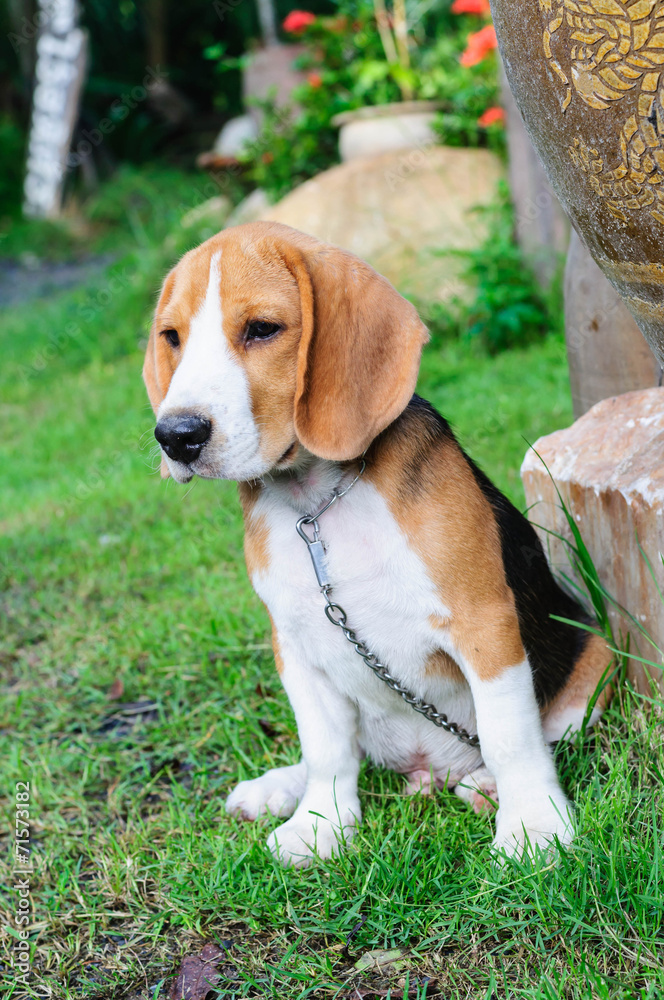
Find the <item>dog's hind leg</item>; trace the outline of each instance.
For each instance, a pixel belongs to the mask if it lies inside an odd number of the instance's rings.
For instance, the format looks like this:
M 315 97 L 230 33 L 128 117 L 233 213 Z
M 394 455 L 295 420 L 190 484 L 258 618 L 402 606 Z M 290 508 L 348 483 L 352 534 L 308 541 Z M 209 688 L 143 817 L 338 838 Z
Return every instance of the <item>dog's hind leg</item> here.
M 419 794 L 427 796 L 432 794 L 436 786 L 434 777 L 431 770 L 420 769 L 416 769 L 405 774 L 407 781 L 404 792 L 408 795 L 415 795 Z
M 495 849 L 511 854 L 542 848 L 547 851 L 556 837 L 561 844 L 568 844 L 574 835 L 571 807 L 560 786 L 551 752 L 544 737 L 539 707 L 536 699 L 532 671 L 524 649 L 514 608 L 500 594 L 473 609 L 474 631 L 460 631 L 452 638 L 458 651 L 458 661 L 468 681 L 473 697 L 482 756 L 488 770 L 495 778 L 500 806 L 496 814 Z
M 611 698 L 613 690 L 612 685 L 606 683 L 612 663 L 610 652 L 604 639 L 596 634 L 588 638 L 585 649 L 575 664 L 574 669 L 566 684 L 547 707 L 543 715 L 543 729 L 546 740 L 551 743 L 564 739 L 573 740 L 582 727 L 589 705 L 599 686 L 603 685 L 597 696 L 587 722 L 589 729 L 596 724 Z
M 276 817 L 287 818 L 293 814 L 304 793 L 307 775 L 306 764 L 302 760 L 299 764 L 272 769 L 257 778 L 240 782 L 229 795 L 226 801 L 226 811 L 232 815 L 248 820 L 254 820 L 265 813 Z
M 486 767 L 483 766 L 464 776 L 454 787 L 455 794 L 465 802 L 470 805 L 475 813 L 490 812 L 496 808 L 498 801 L 496 780 Z

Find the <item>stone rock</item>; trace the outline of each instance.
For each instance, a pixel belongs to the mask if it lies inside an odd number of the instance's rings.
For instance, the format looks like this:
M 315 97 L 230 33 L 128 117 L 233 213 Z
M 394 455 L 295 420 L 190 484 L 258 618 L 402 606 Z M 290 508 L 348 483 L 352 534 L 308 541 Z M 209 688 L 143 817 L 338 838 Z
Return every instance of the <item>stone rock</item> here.
M 251 115 L 245 114 L 229 120 L 223 127 L 216 139 L 212 150 L 201 153 L 196 157 L 196 164 L 199 168 L 214 171 L 224 170 L 229 167 L 238 168 L 240 154 L 258 137 L 259 131 L 257 121 Z
M 244 198 L 235 208 L 229 217 L 226 224 L 227 228 L 233 226 L 255 221 L 264 217 L 264 213 L 269 211 L 270 206 L 266 193 L 262 189 L 257 188 Z
M 466 288 L 460 276 L 465 263 L 453 254 L 441 255 L 441 251 L 468 249 L 479 244 L 487 230 L 481 214 L 472 210 L 493 200 L 497 183 L 504 173 L 498 157 L 486 150 L 433 146 L 385 153 L 375 157 L 358 159 L 336 166 L 307 181 L 261 215 L 262 219 L 280 222 L 347 249 L 367 261 L 404 293 L 422 302 L 443 301 L 464 293 Z
M 236 158 L 250 142 L 256 139 L 258 134 L 258 129 L 254 118 L 248 114 L 245 114 L 231 119 L 224 125 L 213 146 L 213 152 L 222 157 Z
M 182 216 L 181 221 L 182 229 L 209 223 L 218 230 L 222 229 L 232 210 L 232 203 L 229 198 L 223 195 L 218 195 L 206 200 L 201 204 L 191 209 Z
M 334 116 L 332 124 L 340 127 L 339 140 L 340 159 L 345 162 L 362 157 L 375 156 L 385 152 L 414 147 L 427 147 L 435 144 L 436 139 L 432 126 L 438 106 L 436 102 L 417 101 L 368 107 Z
M 630 613 L 654 640 L 653 646 L 632 621 L 609 603 L 609 611 L 615 636 L 631 634 L 630 651 L 662 665 L 664 658 L 664 605 L 639 545 L 645 553 L 662 588 L 662 549 L 664 545 L 664 388 L 648 388 L 601 401 L 568 428 L 539 439 L 525 457 L 521 471 L 530 518 L 537 529 L 553 569 L 571 576 L 567 545 L 548 532 L 556 532 L 568 539 L 572 538 L 557 497 L 556 486 L 574 518 L 606 590 L 619 605 Z M 642 689 L 647 688 L 642 666 L 632 659 L 629 672 Z M 650 671 L 662 688 L 661 669 Z M 550 477 L 535 450 L 548 467 Z

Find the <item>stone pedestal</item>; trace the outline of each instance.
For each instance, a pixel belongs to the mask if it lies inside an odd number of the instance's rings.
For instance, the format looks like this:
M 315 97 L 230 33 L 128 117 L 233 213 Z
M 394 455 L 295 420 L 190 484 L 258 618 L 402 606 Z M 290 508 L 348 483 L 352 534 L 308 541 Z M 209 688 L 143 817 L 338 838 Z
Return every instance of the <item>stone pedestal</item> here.
M 607 592 L 640 623 L 656 644 L 650 643 L 631 620 L 607 602 L 616 638 L 630 632 L 630 651 L 661 665 L 664 661 L 664 604 L 638 544 L 648 557 L 660 588 L 664 589 L 661 552 L 664 547 L 664 389 L 652 388 L 603 400 L 568 428 L 539 439 L 527 454 L 521 470 L 530 519 L 537 529 L 554 570 L 572 576 L 567 546 L 550 532 L 572 538 L 556 492 L 556 487 L 574 517 Z M 632 659 L 629 673 L 641 690 L 648 687 L 642 665 Z M 661 668 L 649 670 L 664 691 Z M 539 453 L 549 472 L 535 453 Z
M 661 369 L 631 314 L 614 288 L 604 276 L 573 229 L 570 241 L 565 273 L 565 332 L 574 414 L 578 418 L 600 400 L 635 390 L 656 386 L 660 383 Z

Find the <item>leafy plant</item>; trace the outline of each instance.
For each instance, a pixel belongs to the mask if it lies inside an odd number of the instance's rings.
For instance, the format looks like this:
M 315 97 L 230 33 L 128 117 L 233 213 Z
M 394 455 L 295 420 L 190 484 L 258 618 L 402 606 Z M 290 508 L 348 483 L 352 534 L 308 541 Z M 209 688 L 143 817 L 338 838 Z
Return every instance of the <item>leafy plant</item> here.
M 338 162 L 338 132 L 331 124 L 330 109 L 347 110 L 341 95 L 325 94 L 309 83 L 295 92 L 294 97 L 298 98 L 305 89 L 312 91 L 302 103 L 302 111 L 294 121 L 287 111 L 277 109 L 270 101 L 263 102 L 264 118 L 260 135 L 238 157 L 247 166 L 248 177 L 253 184 L 266 192 L 271 201 L 278 201 L 294 187 Z
M 453 145 L 500 145 L 500 127 L 484 128 L 478 119 L 497 99 L 497 67 L 495 54 L 489 48 L 477 63 L 462 65 L 470 21 L 465 17 L 453 16 L 448 6 L 410 25 L 410 48 L 404 45 L 402 24 L 399 46 L 394 35 L 380 13 L 380 3 L 375 6 L 365 0 L 338 0 L 336 16 L 316 17 L 304 11 L 293 11 L 284 24 L 290 23 L 307 48 L 297 64 L 306 74 L 306 81 L 292 94 L 293 106 L 290 118 L 268 101 L 262 132 L 243 157 L 249 168 L 250 178 L 275 201 L 296 185 L 337 162 L 337 130 L 331 124 L 335 115 L 369 105 L 382 105 L 410 97 L 438 102 L 442 110 L 435 128 L 443 141 Z
M 428 97 L 430 87 L 433 96 L 443 104 L 434 122 L 434 130 L 442 144 L 460 147 L 489 147 L 502 154 L 505 148 L 502 108 L 498 108 L 498 65 L 495 53 L 491 53 L 479 63 L 470 67 L 463 66 L 459 60 L 457 44 L 455 38 L 442 37 L 423 56 L 423 62 L 432 68 L 426 85 L 421 92 Z M 491 124 L 484 124 L 487 110 L 497 112 Z
M 486 237 L 477 248 L 461 251 L 446 251 L 462 258 L 466 263 L 461 276 L 472 286 L 472 297 L 468 299 L 457 296 L 448 303 L 423 304 L 420 308 L 435 337 L 442 339 L 453 337 L 473 341 L 492 354 L 507 349 L 524 345 L 540 337 L 560 324 L 561 308 L 559 283 L 555 282 L 547 295 L 539 287 L 514 237 L 513 228 L 513 212 L 506 185 L 500 184 L 497 200 L 490 208 L 480 210 L 486 213 L 488 225 Z

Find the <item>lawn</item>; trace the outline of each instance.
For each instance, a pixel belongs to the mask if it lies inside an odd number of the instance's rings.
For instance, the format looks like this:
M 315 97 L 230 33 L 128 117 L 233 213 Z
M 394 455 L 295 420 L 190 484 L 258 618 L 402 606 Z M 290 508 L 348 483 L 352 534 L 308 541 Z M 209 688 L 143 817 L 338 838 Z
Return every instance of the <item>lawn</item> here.
M 294 721 L 272 665 L 266 613 L 249 585 L 243 563 L 241 519 L 234 484 L 198 481 L 184 489 L 157 476 L 152 415 L 141 383 L 142 343 L 159 280 L 176 254 L 208 233 L 176 228 L 183 204 L 162 192 L 146 222 L 139 205 L 125 230 L 119 219 L 115 263 L 80 290 L 7 309 L 3 324 L 0 552 L 3 700 L 0 727 L 3 812 L 13 823 L 15 782 L 29 782 L 34 873 L 30 887 L 33 958 L 29 992 L 19 989 L 7 959 L 0 975 L 5 997 L 157 998 L 187 955 L 214 941 L 225 950 L 218 988 L 222 997 L 507 998 L 656 998 L 664 992 L 662 785 L 664 766 L 660 707 L 624 688 L 594 735 L 558 753 L 563 782 L 578 808 L 579 837 L 556 865 L 495 864 L 490 854 L 491 824 L 448 793 L 416 799 L 404 797 L 401 778 L 365 764 L 361 780 L 365 822 L 345 855 L 307 870 L 281 870 L 263 848 L 272 822 L 244 825 L 224 815 L 223 800 L 236 781 L 298 758 Z M 450 419 L 466 448 L 518 505 L 523 505 L 518 469 L 528 442 L 571 421 L 563 341 L 553 334 L 542 343 L 489 358 L 458 343 L 427 348 L 418 389 Z M 2 943 L 11 953 L 17 893 L 4 888 Z M 396 965 L 358 969 L 359 957 L 378 949 L 399 949 Z M 13 849 L 13 832 L 4 835 L 5 859 Z M 178 233 L 165 250 L 161 235 Z

